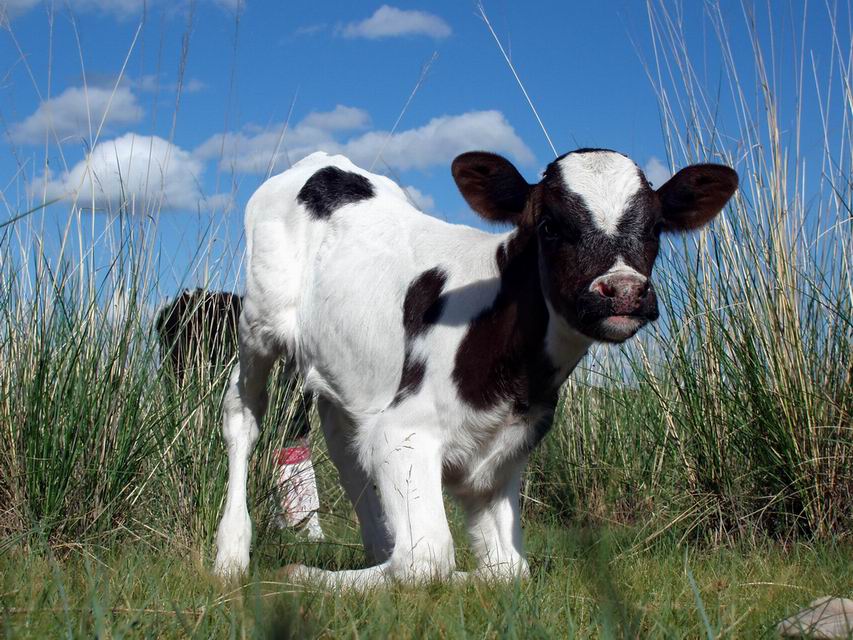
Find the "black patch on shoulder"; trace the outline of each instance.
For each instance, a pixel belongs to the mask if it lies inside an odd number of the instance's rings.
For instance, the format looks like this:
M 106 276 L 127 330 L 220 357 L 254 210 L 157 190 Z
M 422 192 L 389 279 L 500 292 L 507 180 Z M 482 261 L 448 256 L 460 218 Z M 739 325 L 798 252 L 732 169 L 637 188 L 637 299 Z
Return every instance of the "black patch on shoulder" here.
M 422 273 L 410 283 L 405 298 L 403 308 L 403 324 L 405 335 L 405 357 L 399 386 L 391 406 L 395 406 L 419 390 L 425 376 L 426 364 L 424 360 L 413 356 L 412 351 L 414 339 L 426 333 L 438 321 L 444 306 L 442 292 L 447 280 L 447 274 L 438 266 Z
M 372 198 L 375 194 L 373 187 L 369 179 L 362 175 L 332 166 L 327 166 L 314 173 L 306 182 L 297 195 L 297 202 L 304 205 L 315 218 L 326 219 L 337 209 L 341 206 Z
M 533 428 L 532 437 L 529 443 L 529 451 L 532 452 L 550 431 L 554 422 L 555 410 L 559 400 L 559 388 L 552 390 L 545 398 L 543 403 L 549 410 L 534 423 Z
M 508 250 L 506 245 L 500 244 L 496 252 L 496 264 L 498 268 L 499 273 L 502 273 L 505 269 L 507 265 L 508 257 Z
M 426 363 L 422 360 L 412 358 L 408 348 L 407 349 L 404 364 L 398 389 L 390 406 L 397 406 L 410 396 L 416 393 L 422 385 L 426 370 Z
M 556 370 L 545 352 L 545 336 L 548 320 L 548 312 L 539 281 L 537 241 L 534 235 L 521 233 L 497 251 L 496 261 L 501 273 L 500 289 L 492 305 L 473 319 L 457 351 L 452 375 L 460 396 L 468 404 L 480 410 L 487 410 L 507 401 L 512 402 L 513 410 L 520 415 L 526 415 L 533 404 L 550 404 L 553 391 L 552 378 Z

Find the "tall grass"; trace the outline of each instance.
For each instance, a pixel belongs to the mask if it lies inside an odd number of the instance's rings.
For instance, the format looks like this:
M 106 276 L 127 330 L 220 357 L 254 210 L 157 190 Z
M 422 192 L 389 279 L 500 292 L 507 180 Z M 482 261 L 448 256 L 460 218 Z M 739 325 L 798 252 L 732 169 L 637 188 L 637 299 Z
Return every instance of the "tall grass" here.
M 741 173 L 741 191 L 712 228 L 692 238 L 673 238 L 660 257 L 656 285 L 668 313 L 653 331 L 624 348 L 621 358 L 604 351 L 575 374 L 565 388 L 555 427 L 535 456 L 525 486 L 526 518 L 629 523 L 639 526 L 648 542 L 664 532 L 712 542 L 765 537 L 825 539 L 847 534 L 853 525 L 853 333 L 850 213 L 853 103 L 850 34 L 833 25 L 836 40 L 829 68 L 806 71 L 806 52 L 801 49 L 793 79 L 800 88 L 815 82 L 826 140 L 817 170 L 799 148 L 803 92 L 785 105 L 773 85 L 781 70 L 768 65 L 768 43 L 751 28 L 752 64 L 733 59 L 729 17 L 710 4 L 708 12 L 722 69 L 721 82 L 709 93 L 681 19 L 662 5 L 649 4 L 652 50 L 646 67 L 659 99 L 663 131 L 672 168 L 703 160 L 728 163 Z M 35 203 L 26 203 L 9 216 L 37 210 L 0 229 L 0 505 L 0 527 L 6 548 L 46 541 L 56 548 L 86 542 L 161 540 L 204 555 L 209 549 L 223 497 L 226 461 L 219 434 L 220 406 L 229 364 L 206 368 L 204 353 L 184 385 L 177 386 L 151 337 L 154 312 L 163 298 L 161 273 L 168 260 L 152 242 L 160 214 L 150 210 L 142 221 L 130 206 L 98 215 L 74 205 L 58 249 L 39 241 L 51 217 Z M 253 460 L 252 509 L 262 537 L 268 534 L 273 451 L 283 443 L 296 389 L 275 384 L 271 411 Z M 325 521 L 352 530 L 354 519 L 335 483 L 335 472 L 319 453 Z M 219 287 L 225 281 L 210 258 L 217 223 L 211 222 L 184 282 Z M 105 228 L 96 231 L 95 215 L 106 218 Z M 796 127 L 783 132 L 782 118 Z M 239 247 L 229 257 L 239 265 Z
M 115 540 L 117 535 L 134 539 L 163 539 L 195 549 L 212 539 L 224 495 L 225 459 L 219 434 L 221 399 L 234 359 L 211 366 L 207 348 L 214 342 L 204 339 L 183 381 L 179 383 L 155 338 L 154 317 L 162 302 L 160 276 L 155 267 L 162 256 L 147 238 L 156 237 L 156 221 L 139 221 L 131 208 L 112 212 L 74 211 L 76 221 L 68 224 L 80 237 L 80 254 L 63 246 L 56 251 L 31 240 L 43 235 L 43 220 L 34 220 L 0 239 L 2 283 L 0 346 L 5 364 L 0 379 L 0 546 L 46 542 L 62 545 Z M 259 520 L 263 527 L 272 514 L 269 506 L 273 488 L 273 450 L 283 445 L 299 394 L 287 377 L 278 375 L 268 415 L 269 424 L 285 426 L 266 430 L 261 441 L 253 489 L 262 512 Z M 87 236 L 86 217 L 106 216 L 106 229 Z M 209 246 L 201 250 L 191 266 L 196 269 L 209 260 Z M 198 275 L 190 271 L 185 278 L 198 282 Z
M 649 535 L 675 526 L 680 532 L 718 541 L 735 536 L 826 537 L 849 534 L 853 519 L 853 312 L 851 187 L 853 91 L 851 34 L 836 24 L 833 14 L 809 18 L 828 21 L 835 41 L 831 59 L 806 72 L 806 49 L 789 51 L 768 37 L 773 25 L 759 25 L 746 7 L 743 15 L 754 56 L 750 62 L 734 58 L 733 21 L 717 4 L 707 5 L 713 42 L 690 40 L 682 16 L 664 4 L 648 3 L 653 50 L 646 68 L 658 95 L 669 162 L 674 169 L 695 162 L 721 162 L 737 168 L 741 178 L 740 191 L 711 229 L 694 238 L 673 240 L 660 260 L 656 282 L 668 315 L 629 358 L 633 387 L 589 387 L 577 374 L 566 390 L 562 426 L 540 454 L 538 499 L 568 514 L 655 522 Z M 817 158 L 800 150 L 801 127 L 811 110 L 820 114 L 824 144 Z M 721 68 L 711 94 L 699 72 L 701 48 L 710 47 Z M 815 99 L 806 101 L 804 86 L 815 84 Z M 623 372 L 606 364 L 605 370 L 618 379 Z

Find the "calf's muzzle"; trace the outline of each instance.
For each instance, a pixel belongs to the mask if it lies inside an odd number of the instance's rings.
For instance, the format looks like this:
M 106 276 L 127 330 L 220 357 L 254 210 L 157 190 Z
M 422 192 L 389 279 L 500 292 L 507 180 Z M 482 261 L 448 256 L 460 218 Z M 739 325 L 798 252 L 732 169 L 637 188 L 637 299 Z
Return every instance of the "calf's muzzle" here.
M 595 281 L 591 288 L 593 293 L 603 302 L 607 305 L 611 315 L 617 316 L 641 316 L 650 320 L 656 319 L 658 314 L 656 297 L 648 279 L 639 274 L 614 274 Z

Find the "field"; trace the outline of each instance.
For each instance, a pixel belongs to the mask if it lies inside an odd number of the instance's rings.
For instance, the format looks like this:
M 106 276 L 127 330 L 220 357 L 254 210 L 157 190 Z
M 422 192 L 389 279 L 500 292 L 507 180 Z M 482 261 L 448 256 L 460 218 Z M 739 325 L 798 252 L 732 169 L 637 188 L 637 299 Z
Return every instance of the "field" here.
M 2 559 L 4 623 L 6 637 L 398 637 L 494 637 L 517 638 L 577 637 L 710 638 L 719 637 L 772 638 L 774 625 L 816 595 L 853 589 L 848 550 L 827 546 L 748 545 L 705 550 L 667 540 L 636 551 L 634 532 L 597 527 L 585 530 L 531 521 L 526 527 L 533 578 L 523 584 L 500 586 L 478 583 L 381 590 L 365 595 L 302 591 L 282 580 L 279 569 L 284 561 L 305 560 L 329 566 L 353 566 L 360 561 L 359 550 L 347 544 L 315 546 L 272 535 L 261 548 L 245 581 L 225 586 L 209 575 L 209 560 L 200 556 L 195 546 L 174 544 L 159 532 L 143 542 L 114 542 L 7 556 Z M 341 535 L 341 542 L 355 542 L 357 535 Z M 471 567 L 470 558 L 462 557 L 462 566 Z
M 197 366 L 181 391 L 161 359 L 151 329 L 159 291 L 159 248 L 150 242 L 159 217 L 120 211 L 97 239 L 82 208 L 72 211 L 58 255 L 36 242 L 44 226 L 44 203 L 22 203 L 0 227 L 0 621 L 5 637 L 674 637 L 774 637 L 774 624 L 820 595 L 853 596 L 853 182 L 853 76 L 851 35 L 831 21 L 837 44 L 831 65 L 808 71 L 800 49 L 794 84 L 815 84 L 823 113 L 821 122 L 801 122 L 803 93 L 774 92 L 778 73 L 766 41 L 748 29 L 755 54 L 749 65 L 753 81 L 741 80 L 742 62 L 727 57 L 731 26 L 718 11 L 708 10 L 724 78 L 711 90 L 700 82 L 680 23 L 661 5 L 649 5 L 655 53 L 648 58 L 648 75 L 659 96 L 662 129 L 673 167 L 707 160 L 737 167 L 742 188 L 710 231 L 669 241 L 656 267 L 656 284 L 665 314 L 656 326 L 620 349 L 596 350 L 565 386 L 554 428 L 532 460 L 523 491 L 523 512 L 532 579 L 505 586 L 477 583 L 380 590 L 365 596 L 296 589 L 281 578 L 280 567 L 292 562 L 354 568 L 363 562 L 353 515 L 319 441 L 315 448 L 327 544 L 314 544 L 271 526 L 273 451 L 285 442 L 297 390 L 275 384 L 265 428 L 255 453 L 249 494 L 256 531 L 253 564 L 244 581 L 225 584 L 211 576 L 212 541 L 224 494 L 226 460 L 218 428 L 227 367 Z M 808 164 L 799 146 L 800 127 L 820 128 L 826 141 Z M 450 506 L 461 569 L 472 568 L 459 518 Z M 720 131 L 719 112 L 729 112 L 734 125 Z

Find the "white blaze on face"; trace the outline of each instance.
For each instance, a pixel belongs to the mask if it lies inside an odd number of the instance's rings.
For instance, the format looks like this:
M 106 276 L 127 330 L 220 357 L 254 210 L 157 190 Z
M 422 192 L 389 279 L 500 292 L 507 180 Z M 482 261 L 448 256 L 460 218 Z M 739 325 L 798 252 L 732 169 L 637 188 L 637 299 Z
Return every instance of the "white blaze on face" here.
M 565 187 L 579 196 L 591 213 L 593 222 L 604 233 L 611 235 L 616 233 L 619 222 L 631 199 L 642 187 L 637 167 L 629 158 L 612 151 L 590 151 L 592 152 L 571 153 L 558 161 Z

